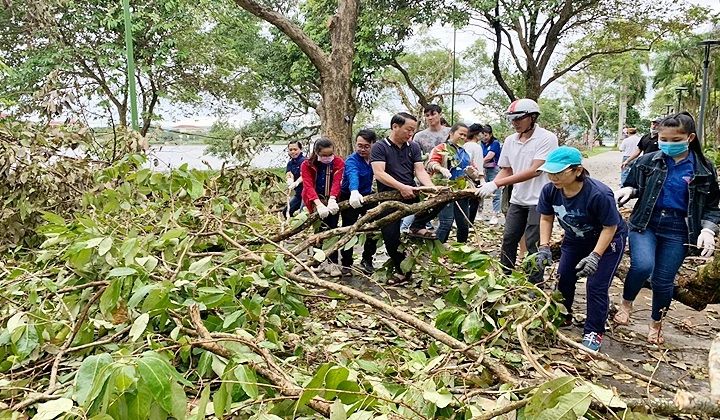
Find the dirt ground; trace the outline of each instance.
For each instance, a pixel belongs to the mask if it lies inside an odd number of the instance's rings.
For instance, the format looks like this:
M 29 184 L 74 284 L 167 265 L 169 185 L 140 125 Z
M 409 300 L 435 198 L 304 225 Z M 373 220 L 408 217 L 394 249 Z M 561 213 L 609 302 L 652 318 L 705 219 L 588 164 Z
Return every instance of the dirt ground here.
M 663 346 L 648 345 L 646 338 L 651 306 L 651 290 L 643 289 L 635 302 L 631 323 L 627 326 L 616 326 L 609 320 L 603 340 L 601 352 L 625 364 L 632 369 L 662 382 L 697 392 L 709 391 L 707 376 L 707 356 L 712 339 L 720 330 L 720 305 L 712 305 L 703 311 L 696 311 L 678 302 L 674 302 L 663 326 L 666 341 Z M 577 372 L 608 386 L 615 387 L 623 395 L 630 397 L 673 397 L 670 393 L 621 373 L 600 360 L 587 364 L 588 359 L 573 350 L 550 355 L 540 362 L 552 366 L 570 362 L 581 370 Z M 425 301 L 429 306 L 438 295 L 432 290 L 425 291 L 420 288 L 392 287 L 381 287 L 376 283 L 358 277 L 344 278 L 340 282 L 379 297 L 391 300 L 395 305 L 411 309 Z M 593 177 L 602 181 L 614 189 L 619 188 L 621 153 L 612 151 L 585 159 L 585 165 Z M 476 223 L 476 232 L 472 233 L 469 241 L 496 255 L 503 226 Z M 585 310 L 584 281 L 578 285 L 575 303 L 576 325 L 565 333 L 580 343 Z M 610 291 L 611 301 L 611 318 L 621 298 L 623 285 L 622 279 L 615 277 Z M 387 258 L 382 247 L 375 261 L 376 268 L 380 266 Z M 627 250 L 621 265 L 630 265 Z M 487 199 L 484 209 L 491 209 L 491 203 Z M 484 216 L 488 219 L 490 215 L 486 212 Z M 559 225 L 554 231 L 560 231 Z M 684 267 L 692 270 L 696 267 Z

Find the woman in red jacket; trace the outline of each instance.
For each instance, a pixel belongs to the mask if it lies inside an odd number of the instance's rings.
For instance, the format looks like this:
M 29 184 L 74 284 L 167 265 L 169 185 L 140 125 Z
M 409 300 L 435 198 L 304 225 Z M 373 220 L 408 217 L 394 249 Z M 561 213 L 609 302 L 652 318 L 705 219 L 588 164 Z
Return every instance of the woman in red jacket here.
M 319 231 L 329 230 L 338 227 L 339 209 L 336 199 L 340 194 L 341 184 L 344 168 L 344 161 L 334 154 L 334 144 L 328 138 L 321 138 L 315 142 L 312 153 L 308 159 L 301 164 L 301 174 L 303 181 L 302 199 L 310 212 L 316 210 L 322 221 Z M 342 274 L 338 264 L 338 252 L 335 252 L 328 257 L 329 262 L 320 269 L 332 277 L 338 277 Z

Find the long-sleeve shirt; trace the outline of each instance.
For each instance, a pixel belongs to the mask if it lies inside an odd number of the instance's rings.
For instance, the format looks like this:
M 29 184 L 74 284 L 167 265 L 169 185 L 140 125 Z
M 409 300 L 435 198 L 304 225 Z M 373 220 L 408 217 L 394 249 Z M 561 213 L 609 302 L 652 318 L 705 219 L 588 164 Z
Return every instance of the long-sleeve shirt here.
M 297 180 L 301 175 L 301 167 L 302 163 L 306 160 L 306 157 L 300 152 L 299 156 L 293 159 L 291 158 L 288 162 L 286 166 L 286 173 L 290 172 L 293 176 L 293 180 Z M 299 184 L 295 189 L 295 195 L 301 195 L 303 186 Z
M 449 169 L 451 173 L 451 181 L 465 175 L 464 169 L 469 166 L 475 167 L 469 154 L 463 147 L 455 146 L 451 142 L 447 142 L 436 146 L 432 149 L 429 162 L 434 162 Z
M 328 165 L 318 162 L 313 163 L 309 160 L 304 161 L 301 166 L 301 173 L 303 180 L 303 186 L 302 197 L 303 201 L 310 212 L 314 210 L 314 199 L 326 200 L 331 196 L 338 197 L 340 193 L 340 189 L 344 168 L 344 162 L 340 157 L 335 156 L 333 161 Z M 322 181 L 318 184 L 318 180 Z
M 356 152 L 352 154 L 346 159 L 341 188 L 342 195 L 349 195 L 351 191 L 355 190 L 359 191 L 362 195 L 372 194 L 373 172 L 371 164 L 368 162 Z

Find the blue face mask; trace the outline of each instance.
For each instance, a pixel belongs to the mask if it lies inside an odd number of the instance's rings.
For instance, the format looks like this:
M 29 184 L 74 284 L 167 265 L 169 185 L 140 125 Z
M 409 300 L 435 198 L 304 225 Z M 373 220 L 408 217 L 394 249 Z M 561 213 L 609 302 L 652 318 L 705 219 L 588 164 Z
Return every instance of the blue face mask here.
M 661 151 L 670 157 L 674 157 L 679 155 L 687 151 L 689 147 L 689 140 L 684 140 L 686 141 L 674 142 L 658 141 L 658 146 Z

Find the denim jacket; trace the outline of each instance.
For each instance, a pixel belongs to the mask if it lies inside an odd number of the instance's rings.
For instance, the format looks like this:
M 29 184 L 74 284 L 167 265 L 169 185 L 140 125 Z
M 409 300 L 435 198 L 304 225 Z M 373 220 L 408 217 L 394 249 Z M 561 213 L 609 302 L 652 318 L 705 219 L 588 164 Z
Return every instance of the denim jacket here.
M 694 174 L 689 185 L 689 196 L 686 223 L 688 227 L 688 243 L 695 244 L 701 229 L 707 228 L 718 234 L 718 224 L 720 220 L 720 190 L 718 185 L 716 168 L 710 162 L 710 167 L 705 166 L 700 158 L 695 157 Z M 630 217 L 629 224 L 631 229 L 642 231 L 647 227 L 668 172 L 664 154 L 660 151 L 642 155 L 631 168 L 627 178 L 622 186 L 634 188 L 632 196 L 638 200 Z

